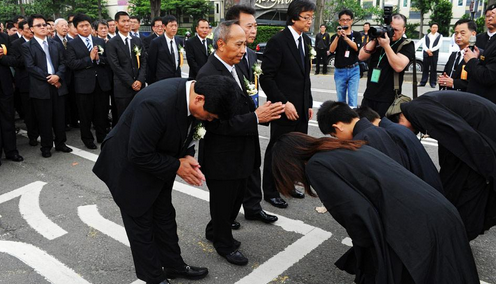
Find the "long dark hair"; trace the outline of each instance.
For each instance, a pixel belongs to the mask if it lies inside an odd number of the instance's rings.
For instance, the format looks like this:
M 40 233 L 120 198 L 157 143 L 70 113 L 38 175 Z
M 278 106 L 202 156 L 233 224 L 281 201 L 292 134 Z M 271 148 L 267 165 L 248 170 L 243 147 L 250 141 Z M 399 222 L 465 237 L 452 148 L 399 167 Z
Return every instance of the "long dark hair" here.
M 301 185 L 305 188 L 305 192 L 309 195 L 315 197 L 316 195 L 311 189 L 305 173 L 305 166 L 309 159 L 316 153 L 324 151 L 331 151 L 337 149 L 342 149 L 355 150 L 364 145 L 363 141 L 340 140 L 326 137 L 317 138 L 298 132 L 293 132 L 284 135 L 276 142 L 272 150 L 272 167 L 277 190 L 285 196 L 289 196 L 294 189 L 295 184 Z

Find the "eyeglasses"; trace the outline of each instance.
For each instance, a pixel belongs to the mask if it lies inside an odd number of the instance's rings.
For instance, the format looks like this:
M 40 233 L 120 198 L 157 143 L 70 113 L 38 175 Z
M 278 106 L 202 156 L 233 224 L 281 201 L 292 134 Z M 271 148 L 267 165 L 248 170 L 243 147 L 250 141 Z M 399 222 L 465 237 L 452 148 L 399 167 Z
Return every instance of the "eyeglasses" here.
M 46 27 L 49 25 L 45 23 L 43 24 L 37 24 L 32 26 L 34 27 L 41 28 L 42 27 Z
M 345 22 L 349 22 L 353 20 L 351 19 L 339 19 L 339 21 Z
M 299 15 L 299 18 L 303 19 L 305 21 L 309 22 L 315 20 L 315 16 L 310 16 L 312 17 L 308 16 L 303 16 Z

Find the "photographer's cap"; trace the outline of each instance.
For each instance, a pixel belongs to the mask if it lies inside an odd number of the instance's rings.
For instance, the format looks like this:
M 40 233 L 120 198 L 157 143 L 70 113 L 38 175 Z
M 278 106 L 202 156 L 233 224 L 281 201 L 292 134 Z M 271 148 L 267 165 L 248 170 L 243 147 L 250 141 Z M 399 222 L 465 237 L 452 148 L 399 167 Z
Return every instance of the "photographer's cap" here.
M 488 6 L 485 12 L 486 14 L 489 10 L 490 11 L 494 9 L 496 9 L 496 4 L 491 4 L 493 5 Z

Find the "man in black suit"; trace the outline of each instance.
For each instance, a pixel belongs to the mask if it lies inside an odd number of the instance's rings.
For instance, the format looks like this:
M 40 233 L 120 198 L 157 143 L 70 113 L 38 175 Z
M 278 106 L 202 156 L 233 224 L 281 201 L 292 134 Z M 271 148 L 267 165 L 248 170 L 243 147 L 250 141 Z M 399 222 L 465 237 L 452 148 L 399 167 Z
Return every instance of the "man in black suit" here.
M 307 0 L 294 1 L 289 5 L 287 13 L 287 27 L 281 32 L 273 36 L 267 44 L 262 65 L 263 72 L 260 81 L 269 101 L 286 103 L 285 112 L 280 119 L 272 122 L 270 130 L 270 140 L 265 153 L 263 177 L 263 183 L 264 199 L 276 207 L 285 208 L 289 205 L 280 196 L 275 187 L 272 170 L 272 147 L 279 137 L 286 133 L 295 132 L 308 133 L 308 122 L 313 114 L 313 101 L 311 93 L 310 72 L 311 61 L 309 51 L 311 44 L 310 38 L 304 33 L 309 31 L 312 23 L 315 8 L 315 4 Z M 292 196 L 303 199 L 303 194 L 295 190 Z
M 187 59 L 189 68 L 189 79 L 195 79 L 198 72 L 201 68 L 207 61 L 208 57 L 210 54 L 210 47 L 213 43 L 211 39 L 207 38 L 210 31 L 208 21 L 204 19 L 197 20 L 196 29 L 197 36 L 193 37 L 188 40 L 188 44 L 185 46 L 186 54 Z
M 232 90 L 231 94 L 236 100 L 236 105 L 233 109 L 234 117 L 228 120 L 218 120 L 206 123 L 207 132 L 200 148 L 199 160 L 205 175 L 210 195 L 210 209 L 211 219 L 206 228 L 206 238 L 212 241 L 217 252 L 229 262 L 238 265 L 247 265 L 248 259 L 238 250 L 240 243 L 232 237 L 231 224 L 235 221 L 243 200 L 248 178 L 254 170 L 260 167 L 260 149 L 258 137 L 258 123 L 264 123 L 280 118 L 280 114 L 284 108 L 281 103 L 275 104 L 268 102 L 255 110 L 255 105 L 253 101 L 247 94 L 241 71 L 237 65 L 245 53 L 246 34 L 240 26 L 233 21 L 221 22 L 214 33 L 214 45 L 216 51 L 198 73 L 197 80 L 213 75 L 219 75 L 234 78 L 237 84 Z
M 142 42 L 139 38 L 133 37 L 129 34 L 130 28 L 129 15 L 125 12 L 121 11 L 116 13 L 115 17 L 119 30 L 115 37 L 108 41 L 106 48 L 108 62 L 114 74 L 114 95 L 119 118 L 139 90 L 145 87 L 145 83 L 147 64 L 145 53 Z
M 144 40 L 145 36 L 141 33 L 139 32 L 140 24 L 140 18 L 136 16 L 132 16 L 130 17 L 131 31 L 131 35 L 139 38 L 142 40 Z
M 496 85 L 496 40 L 493 35 L 488 41 L 485 47 L 483 54 L 480 54 L 478 47 L 476 46 L 473 51 L 467 47 L 464 51 L 464 60 L 466 63 L 465 69 L 470 77 L 467 88 L 467 92 L 476 94 L 486 98 L 496 104 L 496 97 L 495 93 Z M 488 24 L 496 26 L 496 3 L 488 8 L 492 8 L 489 18 Z
M 68 153 L 73 150 L 65 145 L 66 140 L 65 127 L 65 96 L 67 93 L 67 86 L 65 80 L 64 49 L 62 45 L 47 37 L 48 32 L 45 18 L 41 15 L 34 15 L 29 18 L 28 23 L 31 30 L 34 34 L 33 39 L 27 42 L 22 45 L 26 69 L 28 70 L 30 78 L 30 97 L 32 100 L 35 111 L 41 138 L 41 147 L 42 156 L 46 158 L 51 157 L 51 149 L 55 141 L 55 150 Z M 52 128 L 55 135 L 55 140 L 52 135 Z
M 459 51 L 452 53 L 449 58 L 445 66 L 443 74 L 438 78 L 440 90 L 451 90 L 466 91 L 468 84 L 468 74 L 465 68 L 465 63 L 463 59 L 464 53 L 464 49 L 469 46 L 469 38 L 476 35 L 476 25 L 474 21 L 466 19 L 462 19 L 455 22 L 454 29 L 455 42 L 459 47 Z
M 248 179 L 243 204 L 245 219 L 250 220 L 259 220 L 265 223 L 271 223 L 278 220 L 277 216 L 270 215 L 264 212 L 260 203 L 262 199 L 261 178 L 260 168 L 258 166 L 253 172 Z M 240 5 L 234 5 L 226 12 L 225 19 L 228 20 L 237 20 L 244 31 L 246 35 L 246 41 L 247 45 L 253 43 L 256 38 L 257 32 L 257 23 L 255 17 L 255 11 L 252 7 Z M 246 46 L 246 52 L 238 65 L 237 65 L 241 71 L 243 78 L 252 84 L 258 83 L 258 77 L 256 80 L 253 68 L 257 61 L 256 53 Z M 256 108 L 258 105 L 258 97 L 252 97 Z M 236 222 L 231 225 L 233 229 L 239 228 L 239 223 Z M 257 152 L 257 156 L 261 155 Z
M 327 64 L 328 66 L 327 56 L 329 52 L 330 42 L 330 37 L 329 33 L 326 32 L 326 26 L 325 24 L 321 24 L 319 30 L 320 28 L 320 32 L 315 36 L 315 43 L 317 55 L 316 60 L 316 66 L 315 75 L 318 75 L 320 70 L 320 64 L 322 64 L 322 74 L 327 74 Z
M 163 18 L 163 24 L 165 28 L 164 34 L 152 40 L 149 48 L 147 51 L 148 58 L 147 59 L 148 64 L 147 77 L 147 83 L 150 84 L 160 80 L 175 77 L 181 77 L 181 65 L 183 58 L 183 48 L 184 44 L 183 40 L 176 36 L 178 27 L 177 20 L 174 16 L 168 15 Z
M 491 20 L 492 12 L 493 8 L 494 10 L 494 4 L 488 7 L 485 12 L 485 25 L 487 29 L 487 31 L 483 33 L 479 33 L 476 38 L 476 46 L 480 49 L 485 49 L 487 44 L 490 38 L 496 34 L 496 25 L 493 25 L 490 20 Z
M 201 279 L 208 274 L 208 269 L 186 265 L 182 258 L 177 235 L 177 225 L 175 221 L 175 211 L 171 198 L 171 193 L 176 174 L 191 185 L 201 185 L 204 179 L 198 163 L 194 158 L 194 146 L 190 146 L 199 123 L 195 119 L 210 121 L 215 118 L 226 118 L 231 112 L 234 101 L 231 92 L 235 81 L 221 76 L 213 76 L 208 78 L 194 82 L 179 78 L 174 78 L 161 81 L 141 91 L 131 103 L 116 126 L 108 135 L 102 145 L 102 151 L 93 169 L 94 173 L 108 186 L 115 201 L 121 210 L 123 221 L 131 246 L 136 271 L 138 278 L 149 283 L 169 283 L 166 278 L 181 277 L 191 279 Z
M 155 17 L 152 21 L 151 23 L 152 33 L 148 36 L 143 39 L 143 43 L 145 50 L 148 50 L 152 40 L 164 34 L 164 26 L 161 17 Z
M 109 19 L 107 22 L 108 26 L 108 36 L 107 34 L 108 39 L 111 39 L 117 35 L 117 29 L 118 21 L 113 19 Z
M 78 36 L 68 44 L 66 60 L 66 64 L 74 73 L 74 84 L 80 120 L 80 126 L 81 138 L 86 147 L 90 149 L 98 149 L 94 142 L 94 138 L 91 132 L 91 125 L 94 124 L 97 140 L 100 144 L 106 136 L 108 106 L 108 93 L 111 89 L 110 78 L 106 68 L 107 60 L 105 53 L 105 42 L 101 39 L 91 36 L 91 25 L 89 16 L 82 14 L 78 14 L 74 17 L 73 22 L 78 31 Z
M 13 18 L 13 24 L 16 29 L 17 27 L 17 32 L 9 36 L 9 37 L 10 42 L 14 42 L 13 41 L 22 37 L 22 30 L 19 29 L 19 25 L 18 25 L 21 21 L 25 20 L 25 17 L 21 15 L 18 15 Z
M 16 88 L 19 90 L 25 115 L 24 117 L 24 121 L 26 125 L 29 141 L 29 145 L 34 146 L 38 145 L 37 139 L 39 135 L 34 109 L 29 94 L 29 88 L 30 84 L 29 79 L 29 74 L 25 67 L 25 62 L 22 50 L 22 44 L 31 40 L 34 36 L 30 29 L 27 21 L 21 21 L 19 24 L 19 28 L 23 30 L 23 37 L 12 42 L 11 53 L 15 59 L 15 72 L 14 79 Z

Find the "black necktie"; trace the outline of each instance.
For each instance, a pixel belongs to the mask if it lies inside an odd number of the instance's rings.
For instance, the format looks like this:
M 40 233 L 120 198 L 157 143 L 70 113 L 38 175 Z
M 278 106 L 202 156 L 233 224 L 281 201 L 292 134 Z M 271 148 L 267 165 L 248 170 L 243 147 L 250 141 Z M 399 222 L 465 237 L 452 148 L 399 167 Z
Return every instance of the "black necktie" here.
M 130 52 L 129 38 L 126 37 L 125 44 L 125 45 L 128 50 L 130 57 L 131 58 L 132 58 L 131 51 Z
M 205 54 L 208 56 L 208 50 L 206 46 L 205 45 L 205 40 L 202 40 L 202 44 L 205 50 Z
M 453 66 L 450 74 L 449 77 L 452 77 L 452 75 L 457 69 L 459 61 L 461 54 L 460 50 L 459 52 L 458 50 L 457 55 L 453 63 Z
M 243 69 L 243 70 L 248 77 L 249 78 L 246 78 L 251 80 L 250 75 L 248 64 L 246 58 L 246 53 L 245 53 L 241 61 L 241 66 Z
M 304 57 L 303 47 L 302 42 L 302 37 L 300 36 L 298 40 L 299 41 L 298 46 L 299 51 L 300 55 L 303 68 L 305 68 Z

